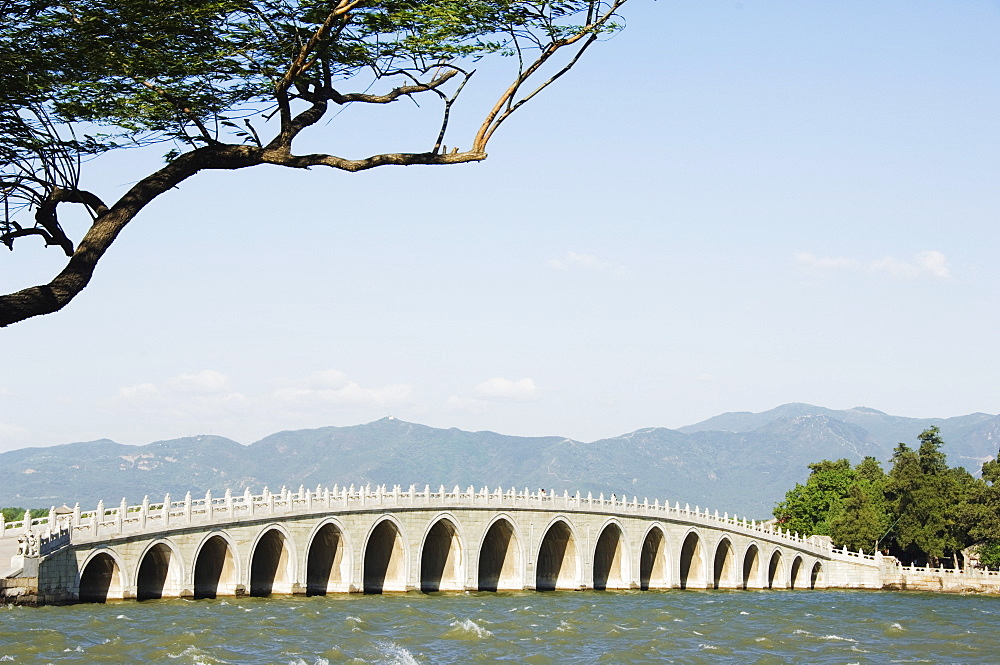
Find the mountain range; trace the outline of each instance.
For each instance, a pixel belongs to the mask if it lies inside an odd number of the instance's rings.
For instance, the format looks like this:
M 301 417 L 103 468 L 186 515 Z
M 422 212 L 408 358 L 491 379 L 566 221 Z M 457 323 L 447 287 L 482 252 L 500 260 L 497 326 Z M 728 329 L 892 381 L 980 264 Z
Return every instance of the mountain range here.
M 811 462 L 845 457 L 856 463 L 869 454 L 886 463 L 898 441 L 916 447 L 918 433 L 933 425 L 940 427 L 950 465 L 963 465 L 977 476 L 982 462 L 996 454 L 1000 443 L 1000 416 L 978 413 L 946 419 L 897 417 L 864 406 L 841 411 L 794 402 L 760 413 L 730 412 L 678 429 L 650 428 L 588 443 L 560 437 L 516 437 L 493 433 L 434 428 L 389 417 L 363 425 L 278 432 L 247 446 L 220 436 L 195 436 L 136 446 L 101 440 L 11 451 L 0 454 L 0 505 L 40 508 L 77 502 L 89 510 L 101 499 L 115 505 L 123 497 L 136 504 L 146 495 L 156 502 L 168 491 L 174 499 L 211 492 L 254 490 L 359 484 L 454 486 L 539 488 L 635 496 L 685 503 L 759 519 L 769 517 L 773 507 L 796 482 L 804 482 Z

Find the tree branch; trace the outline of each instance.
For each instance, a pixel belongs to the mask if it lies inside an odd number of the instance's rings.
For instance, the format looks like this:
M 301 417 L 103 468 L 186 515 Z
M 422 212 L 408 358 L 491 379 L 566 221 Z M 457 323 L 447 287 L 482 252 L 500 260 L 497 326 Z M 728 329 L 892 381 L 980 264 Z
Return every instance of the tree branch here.
M 551 41 L 531 64 L 519 74 L 499 98 L 487 114 L 474 139 L 472 151 L 484 151 L 489 140 L 496 129 L 513 111 L 561 76 L 574 65 L 582 54 L 597 37 L 599 30 L 609 22 L 616 12 L 628 0 L 613 0 L 606 12 L 582 27 L 572 36 Z M 514 105 L 513 101 L 522 85 L 533 75 L 558 51 L 579 41 L 585 37 L 590 37 L 569 64 L 527 96 Z
M 126 225 L 152 200 L 202 169 L 238 169 L 261 163 L 261 149 L 247 146 L 224 145 L 203 147 L 184 154 L 154 173 L 138 182 L 117 202 L 110 208 L 104 208 L 97 198 L 78 193 L 70 195 L 104 212 L 99 215 L 72 254 L 65 268 L 48 284 L 26 288 L 11 294 L 0 296 L 0 328 L 32 317 L 52 313 L 64 307 L 89 283 L 98 262 Z
M 353 160 L 326 154 L 292 155 L 279 151 L 265 150 L 262 156 L 262 162 L 294 168 L 309 168 L 313 166 L 325 166 L 351 172 L 356 172 L 387 165 L 439 165 L 463 163 L 486 160 L 487 153 L 470 151 L 439 154 L 433 152 L 419 153 L 384 153 L 357 160 Z
M 385 104 L 390 103 L 404 96 L 437 89 L 461 71 L 453 68 L 433 78 L 430 82 L 411 85 L 400 86 L 383 95 L 378 95 L 363 93 L 351 93 L 343 94 L 331 89 L 320 90 L 314 93 L 322 96 L 339 105 L 355 102 L 378 104 Z

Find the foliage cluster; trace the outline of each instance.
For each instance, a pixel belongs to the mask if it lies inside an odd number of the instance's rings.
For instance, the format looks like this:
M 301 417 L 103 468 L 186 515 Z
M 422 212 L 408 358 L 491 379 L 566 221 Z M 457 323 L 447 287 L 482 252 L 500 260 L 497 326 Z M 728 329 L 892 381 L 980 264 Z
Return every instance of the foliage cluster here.
M 876 458 L 867 457 L 854 468 L 847 459 L 809 464 L 810 475 L 805 484 L 797 484 L 774 509 L 774 516 L 783 527 L 802 534 L 829 535 L 837 546 L 870 552 L 877 549 L 893 554 L 907 563 L 937 563 L 942 559 L 952 559 L 970 545 L 978 545 L 981 564 L 1000 566 L 1000 456 L 983 464 L 981 479 L 974 478 L 962 467 L 949 467 L 942 448 L 944 444 L 937 427 L 932 427 L 919 434 L 919 447 L 915 450 L 901 442 L 894 451 L 891 470 L 886 475 Z
M 5 522 L 9 522 L 21 520 L 23 517 L 26 509 L 18 507 L 6 507 L 4 508 L 0 508 L 0 513 L 3 517 Z
M 627 0 L 173 0 L 0 0 L 0 71 L 4 76 L 0 95 L 0 241 L 12 250 L 28 236 L 60 248 L 71 260 L 51 282 L 0 297 L 0 326 L 59 310 L 86 286 L 99 259 L 129 221 L 151 200 L 204 169 L 236 170 L 266 164 L 297 168 L 324 166 L 351 172 L 389 165 L 446 165 L 484 160 L 491 136 L 508 117 L 569 70 L 592 44 L 622 27 L 617 11 Z M 441 121 L 414 135 L 420 151 L 376 153 L 357 160 L 326 152 L 342 143 L 337 135 L 356 130 L 346 121 L 329 128 L 337 109 L 349 104 L 369 108 L 419 97 L 438 102 Z M 156 143 L 169 144 L 164 167 L 140 180 L 118 201 L 104 202 L 96 192 L 80 189 L 82 166 L 101 152 Z M 464 150 L 448 151 L 444 143 L 452 108 L 481 59 L 495 56 L 511 63 L 494 103 L 478 113 L 478 130 L 461 140 Z M 56 214 L 61 204 L 84 205 L 94 222 L 78 243 L 68 237 Z M 302 134 L 309 134 L 310 149 L 296 155 Z

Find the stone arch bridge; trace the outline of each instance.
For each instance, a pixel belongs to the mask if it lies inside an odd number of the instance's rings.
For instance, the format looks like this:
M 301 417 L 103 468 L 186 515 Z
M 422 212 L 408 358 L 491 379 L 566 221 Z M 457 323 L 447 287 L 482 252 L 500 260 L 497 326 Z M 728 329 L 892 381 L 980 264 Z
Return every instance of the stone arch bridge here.
M 829 538 L 800 536 L 768 525 L 700 509 L 627 498 L 509 490 L 424 488 L 336 487 L 328 489 L 213 495 L 133 505 L 99 506 L 95 511 L 61 511 L 0 526 L 0 556 L 16 542 L 11 571 L 0 577 L 0 596 L 31 604 L 137 598 L 288 594 L 369 593 L 418 591 L 594 589 L 798 589 L 877 586 L 878 564 L 874 557 L 831 549 Z

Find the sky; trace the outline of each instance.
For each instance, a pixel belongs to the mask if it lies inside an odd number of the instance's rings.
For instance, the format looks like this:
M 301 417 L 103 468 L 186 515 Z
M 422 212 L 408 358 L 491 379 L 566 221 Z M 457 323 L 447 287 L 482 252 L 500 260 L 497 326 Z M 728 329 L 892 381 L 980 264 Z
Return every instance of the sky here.
M 281 430 L 358 424 L 389 416 L 433 426 L 595 440 L 649 427 L 681 427 L 726 411 L 761 411 L 792 401 L 843 409 L 863 405 L 901 416 L 946 417 L 976 412 L 998 413 L 1000 311 L 1000 38 L 1000 2 L 982 0 L 732 1 L 630 0 L 626 30 L 590 51 L 576 69 L 518 112 L 492 140 L 485 163 L 438 167 L 389 167 L 356 174 L 321 169 L 302 172 L 269 167 L 235 173 L 202 173 L 153 203 L 129 225 L 103 260 L 89 287 L 61 312 L 0 329 L 0 451 L 106 438 L 131 445 L 203 433 L 225 436 L 246 444 Z M 370 109 L 350 107 L 310 137 L 329 151 L 355 158 L 384 150 L 423 150 L 432 143 L 438 108 L 429 103 Z M 158 164 L 160 151 L 131 151 L 87 164 L 83 184 L 111 201 Z M 49 280 L 64 265 L 57 251 L 27 242 L 0 257 L 0 290 L 9 291 Z M 501 67 L 485 62 L 454 109 L 449 145 L 467 146 L 474 122 L 502 83 Z

